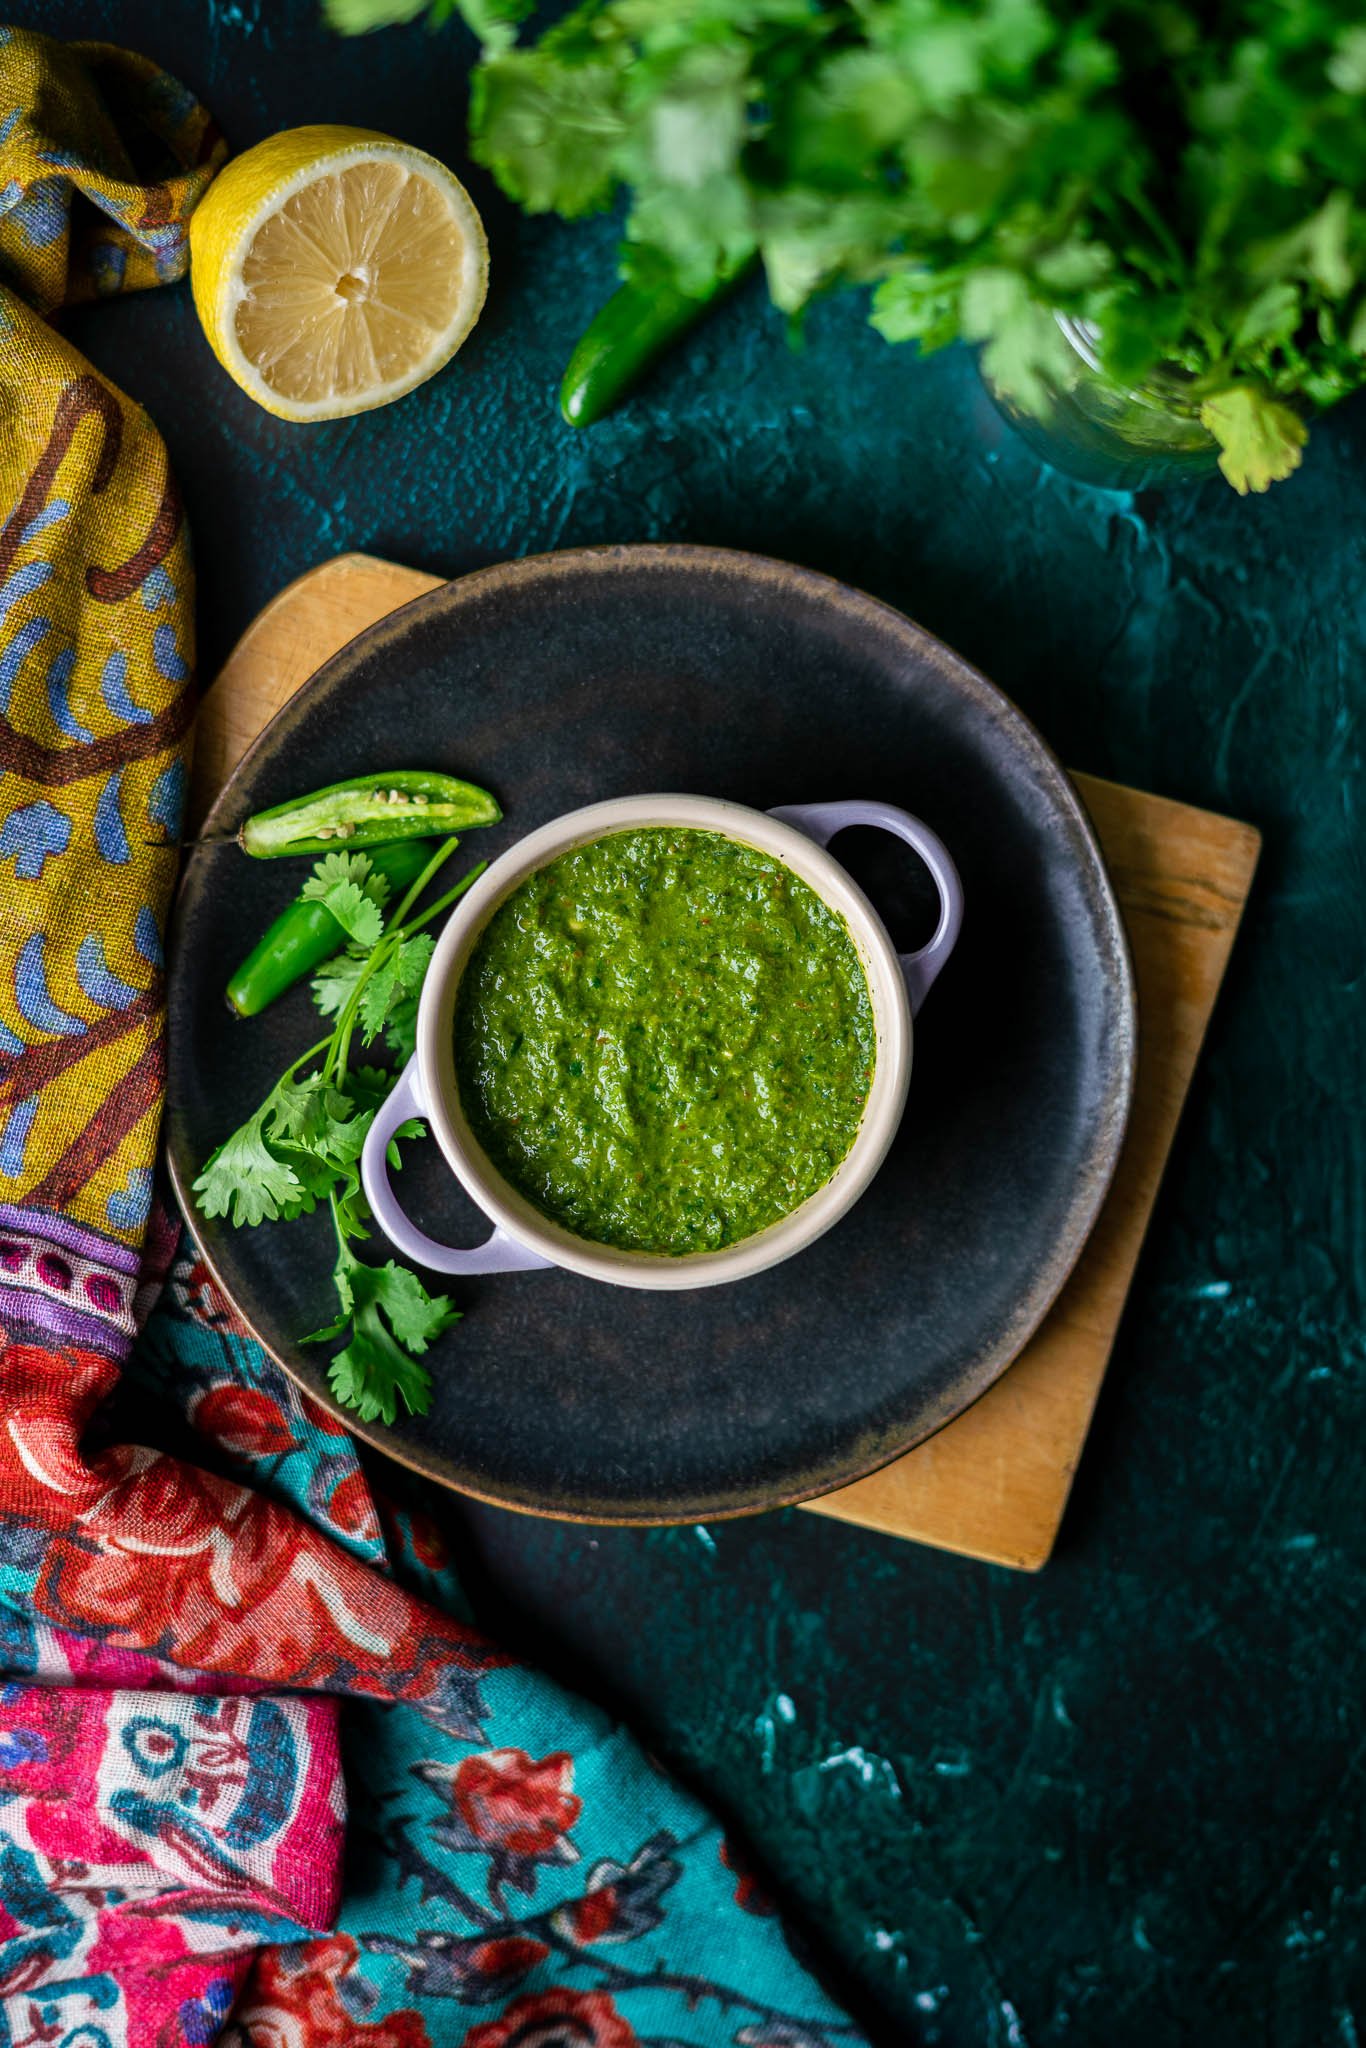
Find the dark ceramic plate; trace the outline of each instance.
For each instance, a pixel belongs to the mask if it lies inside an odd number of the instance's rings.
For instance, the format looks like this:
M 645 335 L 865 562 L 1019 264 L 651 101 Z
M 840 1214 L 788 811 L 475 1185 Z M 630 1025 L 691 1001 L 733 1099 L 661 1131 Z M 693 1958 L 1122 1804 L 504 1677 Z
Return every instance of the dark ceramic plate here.
M 1035 1330 L 1073 1265 L 1110 1182 L 1126 1121 L 1136 1047 L 1133 984 L 1120 919 L 1092 832 L 1070 783 L 1030 726 L 989 682 L 898 613 L 821 575 L 736 552 L 641 546 L 550 555 L 476 573 L 419 599 L 352 642 L 300 690 L 249 751 L 206 822 L 205 835 L 230 834 L 250 810 L 374 765 L 448 768 L 494 789 L 508 816 L 466 846 L 490 856 L 554 815 L 617 794 L 688 790 L 761 806 L 858 795 L 887 799 L 922 815 L 946 840 L 962 871 L 967 907 L 963 938 L 918 1021 L 909 1105 L 897 1143 L 869 1192 L 833 1231 L 787 1264 L 735 1285 L 673 1294 L 619 1289 L 553 1271 L 459 1283 L 464 1319 L 430 1354 L 436 1397 L 426 1419 L 359 1433 L 432 1477 L 487 1500 L 547 1514 L 601 1521 L 673 1521 L 738 1514 L 812 1496 L 856 1479 L 930 1435 L 982 1394 Z M 192 853 L 177 908 L 171 991 L 169 1150 L 182 1204 L 202 1160 L 310 1038 L 310 1008 L 300 991 L 249 1025 L 231 1018 L 221 996 L 226 974 L 299 884 L 296 864 L 250 863 L 230 843 Z M 207 1263 L 265 1345 L 309 1392 L 328 1403 L 324 1357 L 295 1340 L 331 1316 L 329 1224 L 320 1216 L 246 1232 L 195 1219 Z M 933 915 L 928 879 L 885 836 L 851 831 L 835 849 L 879 904 L 899 945 L 922 942 Z M 437 1237 L 472 1244 L 486 1231 L 430 1144 L 408 1147 L 402 1187 L 413 1218 Z

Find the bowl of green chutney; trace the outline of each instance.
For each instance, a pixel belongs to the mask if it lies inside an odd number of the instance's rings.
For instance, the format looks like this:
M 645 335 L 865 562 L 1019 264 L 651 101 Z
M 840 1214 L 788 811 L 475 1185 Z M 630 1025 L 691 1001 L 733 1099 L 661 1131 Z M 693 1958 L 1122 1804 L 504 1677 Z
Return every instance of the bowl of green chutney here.
M 947 848 L 923 822 L 891 804 L 856 799 L 759 811 L 720 799 L 666 794 L 615 799 L 563 815 L 526 836 L 491 866 L 457 906 L 438 943 L 420 997 L 414 1055 L 372 1126 L 362 1159 L 363 1186 L 379 1226 L 403 1255 L 438 1272 L 471 1275 L 559 1267 L 619 1286 L 677 1290 L 737 1281 L 791 1257 L 839 1222 L 877 1174 L 901 1121 L 911 1074 L 915 1014 L 956 944 L 964 910 L 961 883 Z M 904 841 L 928 867 L 940 900 L 935 934 L 915 953 L 898 953 L 875 907 L 828 848 L 850 825 L 878 826 Z M 414 1117 L 425 1121 L 451 1170 L 494 1227 L 485 1242 L 468 1249 L 442 1244 L 417 1227 L 398 1204 L 387 1172 L 393 1136 Z

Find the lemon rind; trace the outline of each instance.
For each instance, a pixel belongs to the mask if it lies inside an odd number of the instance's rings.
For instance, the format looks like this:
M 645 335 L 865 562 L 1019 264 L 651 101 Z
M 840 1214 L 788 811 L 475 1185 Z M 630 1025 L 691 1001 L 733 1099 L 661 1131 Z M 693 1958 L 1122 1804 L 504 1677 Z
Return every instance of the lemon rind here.
M 428 153 L 395 140 L 374 136 L 336 144 L 272 183 L 244 220 L 233 228 L 234 259 L 223 264 L 210 295 L 205 331 L 216 356 L 237 384 L 257 403 L 277 417 L 300 424 L 349 417 L 385 406 L 429 380 L 452 359 L 476 324 L 486 299 L 489 267 L 487 238 L 481 218 L 463 184 L 450 169 Z M 428 177 L 445 194 L 466 241 L 465 276 L 455 318 L 432 349 L 407 372 L 372 388 L 365 396 L 296 401 L 284 398 L 267 383 L 236 339 L 235 314 L 245 294 L 240 273 L 260 227 L 296 193 L 322 176 L 365 162 L 387 162 Z

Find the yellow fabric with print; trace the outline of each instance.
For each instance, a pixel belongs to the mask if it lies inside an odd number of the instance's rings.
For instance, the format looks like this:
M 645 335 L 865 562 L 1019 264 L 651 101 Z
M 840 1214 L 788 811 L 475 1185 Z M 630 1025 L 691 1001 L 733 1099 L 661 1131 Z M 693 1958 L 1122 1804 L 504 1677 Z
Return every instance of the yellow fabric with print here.
M 203 109 L 157 67 L 125 51 L 0 29 L 0 839 L 0 1239 L 31 1233 L 59 1244 L 137 1246 L 148 1211 L 164 1075 L 161 928 L 172 888 L 192 710 L 192 580 L 188 538 L 164 446 L 145 412 L 106 381 L 47 321 L 70 303 L 176 280 L 188 267 L 187 218 L 226 151 Z M 0 1284 L 13 1274 L 20 1247 L 0 1242 Z

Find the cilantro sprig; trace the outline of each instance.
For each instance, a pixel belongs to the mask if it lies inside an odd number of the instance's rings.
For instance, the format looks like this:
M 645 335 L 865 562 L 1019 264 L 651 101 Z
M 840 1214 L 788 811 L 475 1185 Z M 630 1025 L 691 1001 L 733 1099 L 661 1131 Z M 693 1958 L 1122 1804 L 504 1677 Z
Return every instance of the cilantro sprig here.
M 430 1296 L 415 1273 L 391 1259 L 379 1268 L 367 1264 L 355 1256 L 338 1203 L 333 1202 L 338 1251 L 333 1276 L 341 1308 L 336 1320 L 302 1340 L 307 1343 L 327 1341 L 346 1333 L 347 1342 L 331 1361 L 328 1379 L 339 1402 L 357 1411 L 364 1421 L 395 1421 L 399 1399 L 412 1414 L 425 1414 L 430 1402 L 430 1377 L 420 1360 L 432 1341 L 460 1318 L 446 1295 Z
M 471 96 L 471 152 L 523 208 L 572 218 L 628 199 L 622 274 L 638 284 L 703 299 L 751 255 L 761 258 L 773 302 L 790 316 L 829 289 L 873 286 L 872 322 L 888 339 L 930 350 L 959 338 L 978 346 L 994 387 L 1035 413 L 1080 371 L 1059 319 L 1078 323 L 1106 373 L 1126 389 L 1172 370 L 1220 448 L 1223 473 L 1239 492 L 1264 490 L 1299 465 L 1307 417 L 1366 382 L 1366 33 L 1360 0 L 1246 0 L 1223 10 L 1199 0 L 1092 0 L 727 0 L 585 0 L 533 40 L 516 41 L 527 0 L 432 0 L 432 24 L 458 12 L 484 45 Z M 425 0 L 323 0 L 334 26 L 352 31 L 422 14 Z
M 367 1047 L 380 1038 L 402 1060 L 412 1054 L 417 1000 L 435 945 L 425 929 L 463 894 L 487 864 L 479 863 L 420 915 L 413 908 L 457 845 L 453 838 L 443 844 L 386 919 L 389 884 L 364 853 L 330 852 L 315 864 L 301 895 L 324 902 L 348 938 L 346 949 L 325 965 L 312 983 L 313 1004 L 331 1023 L 331 1032 L 292 1062 L 254 1113 L 211 1155 L 193 1186 L 205 1218 L 226 1217 L 235 1228 L 289 1220 L 328 1203 L 338 1248 L 333 1275 L 340 1310 L 335 1320 L 303 1342 L 346 1340 L 329 1364 L 329 1381 L 338 1400 L 368 1421 L 395 1421 L 400 1403 L 412 1414 L 424 1414 L 430 1404 L 431 1382 L 422 1358 L 434 1338 L 460 1318 L 447 1295 L 430 1295 L 416 1273 L 392 1260 L 379 1267 L 366 1264 L 351 1247 L 368 1236 L 368 1210 L 360 1180 L 360 1157 L 374 1117 L 393 1086 L 396 1073 L 351 1059 L 356 1032 Z M 397 1141 L 422 1135 L 422 1125 L 411 1119 L 401 1125 L 389 1147 L 390 1164 L 399 1166 Z

